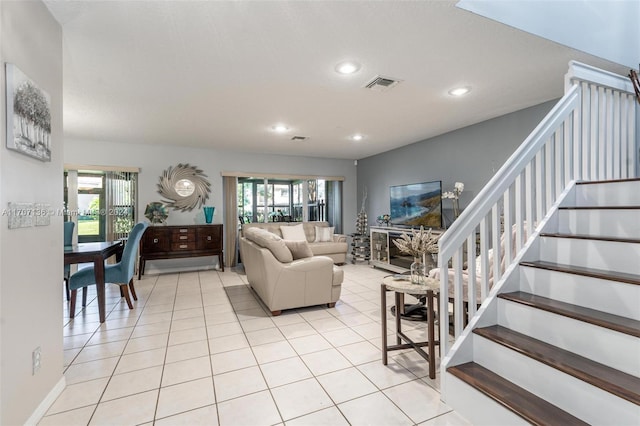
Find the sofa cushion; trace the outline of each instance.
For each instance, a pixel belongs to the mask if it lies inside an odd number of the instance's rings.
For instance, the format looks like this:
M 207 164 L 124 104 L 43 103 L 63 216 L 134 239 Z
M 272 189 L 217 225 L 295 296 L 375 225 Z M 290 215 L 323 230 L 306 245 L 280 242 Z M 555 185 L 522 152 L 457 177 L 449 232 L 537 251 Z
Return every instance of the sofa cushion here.
M 283 240 L 290 251 L 294 260 L 312 257 L 313 253 L 306 240 L 305 241 Z
M 334 227 L 327 227 L 315 226 L 315 238 L 314 242 L 328 242 L 333 241 L 333 239 Z
M 283 226 L 282 225 L 280 229 L 283 237 L 283 239 L 293 241 L 307 241 L 304 230 L 303 225 L 299 224 L 300 225 L 288 226 Z
M 282 238 L 266 230 L 259 228 L 248 228 L 244 233 L 246 238 L 260 246 L 268 249 L 274 256 L 277 260 L 283 263 L 288 263 L 293 261 L 293 257 L 291 252 Z
M 321 242 L 319 243 L 310 243 L 309 245 L 312 251 L 315 256 L 322 255 L 326 255 L 338 253 L 346 253 L 348 249 L 347 242 Z

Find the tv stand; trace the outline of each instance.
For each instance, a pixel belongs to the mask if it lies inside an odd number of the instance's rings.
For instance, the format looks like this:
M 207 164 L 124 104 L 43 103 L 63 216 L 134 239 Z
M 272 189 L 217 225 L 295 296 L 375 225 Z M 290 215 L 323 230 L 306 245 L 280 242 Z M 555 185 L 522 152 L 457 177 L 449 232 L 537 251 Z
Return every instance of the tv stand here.
M 403 233 L 412 234 L 412 228 L 386 227 L 370 227 L 370 233 L 371 251 L 370 264 L 375 267 L 399 273 L 403 273 L 409 271 L 411 264 L 414 260 L 412 256 L 400 252 L 393 242 L 394 239 L 400 238 Z M 436 267 L 435 262 L 428 253 L 425 257 L 425 263 L 428 269 Z M 438 235 L 443 234 L 444 230 L 432 228 L 432 235 Z

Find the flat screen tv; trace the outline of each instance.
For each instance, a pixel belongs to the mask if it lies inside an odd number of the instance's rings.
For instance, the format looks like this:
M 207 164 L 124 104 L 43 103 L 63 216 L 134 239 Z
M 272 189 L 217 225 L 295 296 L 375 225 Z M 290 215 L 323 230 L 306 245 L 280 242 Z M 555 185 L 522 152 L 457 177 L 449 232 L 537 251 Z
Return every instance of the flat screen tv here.
M 396 226 L 411 227 L 442 228 L 442 190 L 441 181 L 427 182 L 390 186 L 390 223 Z

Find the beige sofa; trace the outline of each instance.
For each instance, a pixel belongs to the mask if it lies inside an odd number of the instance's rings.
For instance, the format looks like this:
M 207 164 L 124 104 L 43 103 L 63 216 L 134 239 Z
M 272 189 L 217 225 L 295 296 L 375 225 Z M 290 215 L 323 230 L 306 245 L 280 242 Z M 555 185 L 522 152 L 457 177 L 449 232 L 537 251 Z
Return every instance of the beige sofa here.
M 243 235 L 246 229 L 255 228 L 260 228 L 265 229 L 283 239 L 282 227 L 289 227 L 302 225 L 306 239 L 312 251 L 315 256 L 327 256 L 331 258 L 335 264 L 345 264 L 348 248 L 346 236 L 342 234 L 333 234 L 330 241 L 316 242 L 316 227 L 325 228 L 329 227 L 329 223 L 325 221 L 309 221 L 307 222 L 294 222 L 288 223 L 284 222 L 262 223 L 248 223 L 242 225 Z
M 279 315 L 282 310 L 322 304 L 333 307 L 340 297 L 342 283 L 344 276 L 343 270 L 334 265 L 331 258 L 324 256 L 314 256 L 305 241 L 285 241 L 276 235 L 258 227 L 249 227 L 243 231 L 243 236 L 239 239 L 241 256 L 249 283 L 273 315 Z

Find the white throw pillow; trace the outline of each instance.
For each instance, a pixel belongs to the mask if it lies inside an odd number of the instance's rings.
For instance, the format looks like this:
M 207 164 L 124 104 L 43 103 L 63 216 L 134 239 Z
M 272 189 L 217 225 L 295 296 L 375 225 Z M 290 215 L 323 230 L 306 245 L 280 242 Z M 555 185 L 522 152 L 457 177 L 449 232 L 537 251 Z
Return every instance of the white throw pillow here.
M 281 226 L 280 228 L 283 238 L 283 239 L 293 241 L 307 241 L 302 223 L 298 225 L 290 226 Z
M 315 226 L 316 235 L 314 243 L 315 242 L 329 242 L 333 241 L 333 239 L 334 227 L 325 227 Z
M 299 241 L 283 240 L 290 251 L 292 255 L 294 260 L 306 258 L 313 257 L 313 253 L 310 248 L 307 241 Z

